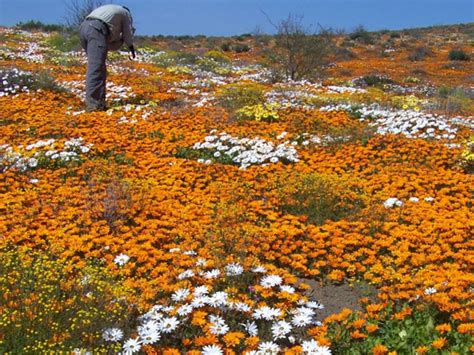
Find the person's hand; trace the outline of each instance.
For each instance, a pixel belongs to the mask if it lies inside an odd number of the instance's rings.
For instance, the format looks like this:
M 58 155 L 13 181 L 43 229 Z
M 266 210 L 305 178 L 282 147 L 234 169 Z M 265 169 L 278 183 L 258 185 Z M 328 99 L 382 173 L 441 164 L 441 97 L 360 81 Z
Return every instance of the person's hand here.
M 130 60 L 132 60 L 136 59 L 136 54 L 135 49 L 133 45 L 132 44 L 129 48 L 130 52 L 129 57 Z

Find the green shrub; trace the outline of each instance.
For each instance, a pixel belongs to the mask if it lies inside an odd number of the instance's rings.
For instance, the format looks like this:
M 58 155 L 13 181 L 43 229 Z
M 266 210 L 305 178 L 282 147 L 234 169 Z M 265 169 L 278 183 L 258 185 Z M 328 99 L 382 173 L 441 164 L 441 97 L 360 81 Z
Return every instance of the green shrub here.
M 335 175 L 329 175 L 314 173 L 308 173 L 306 174 L 297 174 L 293 176 L 284 176 L 278 184 L 277 192 L 281 201 L 280 208 L 283 212 L 296 215 L 307 217 L 307 222 L 319 225 L 323 224 L 327 220 L 339 220 L 357 212 L 365 205 L 365 199 L 362 193 L 350 179 L 342 178 Z
M 408 59 L 411 61 L 420 61 L 424 60 L 427 56 L 431 56 L 432 55 L 432 51 L 429 48 L 421 46 L 414 49 L 414 51 L 409 55 Z
M 51 37 L 47 39 L 46 43 L 54 49 L 64 52 L 76 51 L 81 49 L 80 39 L 78 34 L 73 32 L 61 32 L 51 36 Z
M 252 34 L 248 33 L 245 33 L 236 37 L 237 41 L 241 41 L 240 42 L 244 41 L 249 38 L 252 38 Z
M 347 48 L 342 48 L 340 47 L 335 50 L 335 54 L 337 59 L 342 61 L 347 60 L 351 60 L 357 58 L 357 56 L 354 52 Z
M 262 121 L 267 122 L 271 122 L 279 120 L 279 110 L 281 109 L 281 105 L 277 103 L 264 103 L 264 104 L 245 106 L 241 108 L 235 112 L 237 119 L 243 121 L 249 120 L 253 120 L 258 122 Z
M 393 84 L 394 82 L 393 80 L 385 76 L 381 75 L 367 75 L 353 80 L 354 85 L 362 87 L 375 87 L 382 88 L 387 84 Z
M 468 61 L 470 60 L 470 56 L 465 52 L 461 49 L 454 49 L 450 51 L 448 56 L 449 60 L 456 61 Z
M 373 44 L 374 40 L 371 34 L 362 26 L 358 26 L 349 36 L 350 39 L 353 40 L 361 42 L 365 44 Z
M 168 51 L 153 59 L 154 63 L 160 66 L 165 67 L 180 65 L 189 65 L 197 63 L 198 57 L 191 53 L 180 52 L 176 51 Z
M 210 50 L 212 51 L 209 51 L 204 54 L 204 58 L 212 59 L 213 60 L 219 63 L 228 63 L 230 62 L 230 58 L 226 56 L 226 55 L 219 51 L 214 50 Z
M 57 32 L 64 31 L 64 28 L 65 29 L 63 25 L 53 24 L 46 24 L 40 21 L 31 20 L 27 22 L 20 22 L 15 25 L 15 27 L 20 28 L 18 29 L 29 31 L 33 31 L 38 30 L 36 31 L 53 32 Z
M 467 90 L 462 87 L 453 88 L 451 87 L 443 86 L 438 89 L 438 94 L 435 98 L 435 107 L 448 113 L 452 113 L 462 111 L 470 111 L 472 108 L 472 101 L 468 95 Z
M 233 46 L 233 51 L 237 53 L 241 53 L 250 51 L 250 47 L 246 44 L 237 44 Z
M 228 52 L 232 51 L 238 53 L 247 52 L 251 49 L 250 48 L 247 44 L 240 43 L 236 44 L 232 44 L 229 42 L 224 42 L 220 47 L 224 52 Z
M 7 94 L 15 94 L 21 92 L 27 92 L 33 90 L 39 90 L 39 89 L 57 92 L 66 92 L 65 88 L 57 84 L 50 71 L 46 70 L 39 71 L 38 73 L 34 73 L 21 71 L 16 68 L 12 68 L 10 69 L 0 70 L 0 92 Z
M 461 154 L 460 163 L 466 173 L 470 174 L 474 174 L 474 136 L 471 136 L 464 144 L 462 153 Z
M 263 85 L 251 82 L 238 82 L 240 83 L 231 84 L 221 87 L 218 91 L 216 96 L 220 104 L 229 111 L 235 111 L 246 106 L 251 106 L 261 104 L 265 102 L 264 92 L 265 88 Z
M 230 73 L 231 73 L 231 69 L 228 64 L 228 63 L 221 61 L 217 61 L 209 57 L 203 57 L 205 58 L 200 58 L 196 63 L 199 68 L 200 69 L 206 71 L 215 73 L 221 75 L 226 75 Z
M 104 328 L 119 327 L 127 334 L 130 327 L 129 316 L 132 312 L 132 307 L 125 301 L 132 295 L 131 291 L 126 289 L 119 278 L 115 277 L 102 265 L 98 263 L 78 266 L 65 259 L 59 258 L 50 253 L 31 250 L 24 248 L 0 248 L 0 291 L 2 295 L 0 299 L 0 353 L 30 354 L 37 353 L 71 353 L 75 349 L 84 347 L 93 352 L 116 352 L 121 349 L 113 344 L 107 344 L 101 339 Z
M 51 50 L 45 54 L 45 58 L 50 62 L 56 65 L 63 67 L 68 67 L 81 66 L 84 64 L 83 63 L 80 59 L 80 57 L 72 56 L 67 53 L 56 50 Z
M 232 50 L 232 46 L 231 43 L 227 42 L 224 42 L 220 47 L 224 52 L 228 52 Z
M 35 74 L 35 81 L 36 81 L 33 87 L 38 90 L 39 89 L 56 92 L 66 92 L 67 90 L 56 82 L 54 77 L 51 75 L 51 71 L 47 70 L 42 70 Z

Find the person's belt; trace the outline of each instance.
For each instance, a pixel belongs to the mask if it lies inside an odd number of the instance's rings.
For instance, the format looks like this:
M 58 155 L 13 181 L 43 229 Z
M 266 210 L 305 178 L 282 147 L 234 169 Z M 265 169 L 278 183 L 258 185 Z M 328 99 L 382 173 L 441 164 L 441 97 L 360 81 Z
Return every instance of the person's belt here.
M 85 20 L 87 21 L 91 21 L 95 20 L 100 22 L 104 25 L 107 30 L 107 35 L 111 34 L 110 33 L 110 29 L 108 24 L 104 21 L 100 19 L 96 18 L 87 17 Z

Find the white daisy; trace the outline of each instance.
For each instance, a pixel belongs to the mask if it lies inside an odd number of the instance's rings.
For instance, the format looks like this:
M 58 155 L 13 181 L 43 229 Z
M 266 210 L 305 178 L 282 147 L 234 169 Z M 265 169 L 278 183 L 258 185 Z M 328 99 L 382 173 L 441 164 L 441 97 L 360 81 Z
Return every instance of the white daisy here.
M 260 319 L 271 320 L 275 319 L 280 316 L 281 316 L 282 313 L 280 309 L 276 308 L 271 308 L 267 306 L 264 306 L 259 308 L 254 311 L 253 316 L 256 319 Z
M 310 317 L 315 315 L 315 313 L 314 309 L 306 307 L 297 307 L 292 313 L 296 315 L 305 315 Z
M 210 306 L 214 307 L 218 307 L 225 306 L 228 304 L 228 300 L 227 299 L 228 295 L 226 292 L 220 291 L 219 291 L 208 297 L 207 298 L 207 302 Z
M 264 342 L 259 345 L 258 349 L 261 353 L 266 355 L 269 354 L 278 354 L 278 353 L 280 350 L 279 346 L 275 343 L 271 342 Z
M 268 276 L 264 276 L 260 282 L 260 285 L 264 287 L 265 288 L 270 288 L 277 285 L 280 285 L 282 282 L 283 281 L 281 277 L 277 275 L 266 275 Z
M 209 288 L 206 286 L 199 286 L 195 288 L 193 294 L 196 298 L 197 297 L 207 294 L 209 292 Z
M 330 348 L 326 346 L 319 346 L 314 353 L 314 355 L 330 355 L 332 354 Z
M 195 265 L 198 266 L 205 266 L 207 263 L 206 259 L 203 258 L 199 258 L 196 263 Z
M 424 291 L 424 294 L 427 295 L 431 295 L 437 293 L 437 289 L 433 287 L 428 287 L 430 288 L 426 288 Z
M 230 329 L 228 325 L 222 320 L 221 322 L 211 323 L 210 330 L 211 333 L 217 335 L 225 335 Z
M 291 294 L 295 293 L 295 288 L 291 286 L 287 285 L 283 285 L 279 287 L 281 292 L 286 292 Z
M 194 308 L 199 308 L 203 307 L 207 304 L 208 300 L 208 297 L 206 296 L 197 296 L 192 300 L 191 305 Z
M 170 333 L 174 330 L 176 329 L 179 324 L 179 322 L 176 317 L 171 317 L 167 318 L 163 318 L 160 322 L 159 324 L 160 330 L 163 333 Z
M 316 301 L 309 301 L 306 303 L 306 307 L 316 309 L 324 309 L 324 305 L 323 305 L 320 303 Z
M 188 289 L 184 288 L 183 288 L 175 291 L 171 297 L 173 301 L 178 302 L 184 300 L 190 295 L 190 291 Z
M 292 326 L 287 322 L 283 320 L 282 321 L 278 321 L 274 323 L 273 324 L 271 329 L 272 329 L 273 340 L 276 340 L 281 338 L 285 338 L 288 333 L 291 332 Z
M 191 271 L 190 269 L 188 270 L 187 270 L 178 275 L 178 279 L 181 280 L 195 276 L 195 274 L 192 269 Z
M 247 321 L 246 323 L 242 323 L 242 325 L 247 333 L 252 337 L 253 336 L 257 336 L 258 334 L 258 328 L 255 322 L 253 321 Z
M 192 305 L 186 304 L 178 308 L 177 313 L 181 316 L 185 316 L 191 313 L 193 309 Z
M 317 348 L 319 348 L 319 344 L 314 340 L 313 339 L 311 340 L 302 342 L 301 344 L 303 352 L 307 353 L 311 353 L 315 351 L 316 351 Z
M 253 267 L 251 271 L 255 273 L 266 273 L 267 271 L 265 267 L 258 265 L 254 267 Z
M 114 259 L 114 263 L 119 266 L 123 266 L 124 265 L 129 261 L 130 257 L 127 255 L 122 253 L 122 254 L 117 255 Z
M 215 345 L 207 345 L 209 346 L 205 346 L 202 350 L 202 355 L 222 355 L 223 353 L 222 349 L 219 346 Z
M 125 354 L 127 355 L 135 353 L 139 351 L 141 347 L 141 344 L 137 337 L 136 339 L 130 338 L 124 343 L 123 348 L 123 354 Z
M 106 341 L 113 342 L 120 341 L 123 337 L 123 333 L 121 329 L 117 328 L 107 328 L 109 329 L 105 329 L 102 335 L 103 339 Z
M 403 202 L 398 199 L 394 197 L 391 197 L 386 200 L 383 205 L 384 205 L 384 207 L 388 209 L 396 207 L 401 207 L 403 204 Z
M 159 332 L 160 326 L 157 321 L 153 320 L 150 320 L 146 322 L 138 327 L 138 334 L 139 334 L 141 338 L 144 334 L 157 333 Z
M 159 332 L 157 331 L 153 331 L 155 332 L 149 332 L 141 334 L 140 335 L 140 339 L 142 340 L 142 344 L 153 344 L 160 340 L 161 337 Z
M 228 264 L 225 268 L 226 274 L 228 276 L 237 276 L 243 273 L 244 269 L 243 268 L 240 264 L 236 263 L 230 263 L 232 264 Z
M 220 273 L 220 270 L 218 269 L 212 269 L 214 270 L 207 271 L 201 274 L 207 279 L 213 279 L 219 277 Z
M 174 311 L 175 307 L 171 306 L 166 306 L 162 308 L 163 312 L 170 313 Z
M 305 327 L 311 324 L 312 320 L 310 316 L 306 314 L 302 313 L 295 315 L 291 320 L 291 322 L 294 326 L 299 327 Z
M 247 304 L 242 302 L 236 302 L 234 305 L 234 309 L 240 312 L 249 312 L 251 311 L 251 307 Z

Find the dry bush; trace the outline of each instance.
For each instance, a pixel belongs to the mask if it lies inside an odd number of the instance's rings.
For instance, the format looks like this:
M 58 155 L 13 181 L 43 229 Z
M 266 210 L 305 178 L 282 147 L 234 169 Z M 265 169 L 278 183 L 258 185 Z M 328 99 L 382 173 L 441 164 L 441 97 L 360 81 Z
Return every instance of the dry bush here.
M 70 0 L 64 4 L 67 12 L 66 15 L 66 22 L 69 27 L 75 28 L 79 28 L 85 17 L 95 9 L 109 2 L 104 0 Z
M 333 47 L 332 40 L 332 35 L 330 31 L 321 28 L 319 32 L 312 32 L 302 24 L 302 17 L 290 15 L 287 18 L 274 25 L 277 30 L 274 56 L 273 60 L 284 73 L 287 79 L 295 80 L 299 80 L 303 78 L 320 76 L 323 72 L 328 63 L 328 57 L 331 52 Z

